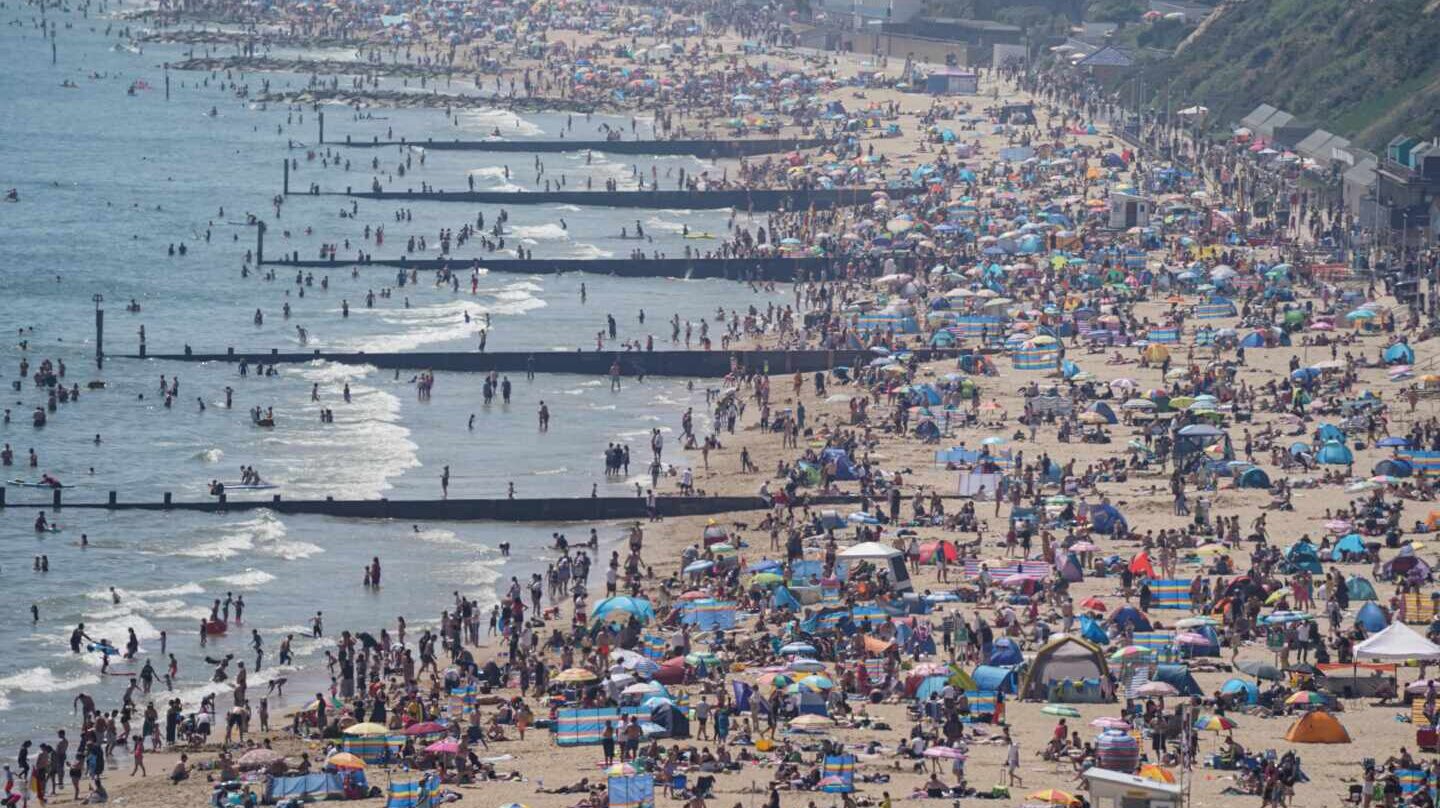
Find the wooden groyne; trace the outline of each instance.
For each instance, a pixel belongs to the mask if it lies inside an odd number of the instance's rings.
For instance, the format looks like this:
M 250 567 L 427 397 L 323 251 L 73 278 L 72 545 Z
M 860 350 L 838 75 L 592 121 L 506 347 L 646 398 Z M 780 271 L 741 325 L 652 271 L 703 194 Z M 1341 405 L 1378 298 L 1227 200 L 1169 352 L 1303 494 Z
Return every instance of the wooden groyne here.
M 868 204 L 880 190 L 891 196 L 907 196 L 923 192 L 921 188 L 884 188 L 848 187 L 844 188 L 748 189 L 733 189 L 706 191 L 662 190 L 628 191 L 446 191 L 442 190 L 420 191 L 354 190 L 348 187 L 343 193 L 331 192 L 321 194 L 390 201 L 428 201 L 493 205 L 520 205 L 565 204 L 594 207 L 662 209 L 732 209 L 764 212 L 827 209 Z
M 824 371 L 867 364 L 878 355 L 868 350 L 785 350 L 716 351 L 687 350 L 645 351 L 556 351 L 471 353 L 453 352 L 410 352 L 398 353 L 324 352 L 238 351 L 232 348 L 223 353 L 138 354 L 107 358 L 177 362 L 214 362 L 260 364 L 288 364 L 324 361 L 353 365 L 362 364 L 384 369 L 486 373 L 491 372 L 590 375 L 608 375 L 617 362 L 624 377 L 647 376 L 721 378 L 741 369 L 769 374 Z M 957 357 L 969 352 L 955 349 L 926 349 L 915 352 L 923 362 Z
M 265 509 L 281 514 L 312 515 L 357 519 L 388 519 L 418 521 L 571 522 L 647 519 L 649 514 L 645 499 L 636 497 L 585 497 L 569 498 L 489 499 L 345 500 L 328 497 L 323 499 L 291 500 L 279 495 L 253 499 L 236 499 L 227 494 L 201 501 L 176 501 L 168 491 L 157 501 L 120 501 L 116 491 L 110 491 L 105 502 L 69 502 L 61 489 L 51 489 L 49 499 L 7 503 L 6 488 L 0 486 L 0 508 L 32 508 L 55 512 L 77 509 L 84 510 L 223 513 Z M 668 497 L 656 498 L 659 516 L 715 515 L 767 509 L 767 503 L 759 497 L 724 496 L 710 497 Z M 808 504 L 843 506 L 860 502 L 856 496 L 813 498 Z
M 322 144 L 364 148 L 409 146 L 439 151 L 468 151 L 522 153 L 596 152 L 623 155 L 688 156 L 715 159 L 782 153 L 829 146 L 831 141 L 820 139 L 801 139 L 671 140 L 433 140 L 358 140 L 347 135 L 344 141 L 324 141 L 322 128 Z
M 388 258 L 305 260 L 291 258 L 265 259 L 261 265 L 299 269 L 325 269 L 356 266 L 425 271 L 451 270 L 459 271 L 474 267 L 496 272 L 542 275 L 578 272 L 619 277 L 652 278 L 754 280 L 771 280 L 784 282 L 825 275 L 837 260 L 830 257 L 783 258 L 670 258 L 558 259 L 546 258 L 519 260 L 515 259 L 492 260 L 482 257 L 454 256 L 442 258 Z

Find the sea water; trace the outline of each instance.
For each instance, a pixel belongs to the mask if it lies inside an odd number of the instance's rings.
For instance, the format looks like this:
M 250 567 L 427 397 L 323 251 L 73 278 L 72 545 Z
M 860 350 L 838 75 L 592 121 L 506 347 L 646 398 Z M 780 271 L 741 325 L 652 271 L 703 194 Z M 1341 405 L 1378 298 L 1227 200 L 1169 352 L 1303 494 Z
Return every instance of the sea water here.
M 233 481 L 251 464 L 287 498 L 435 498 L 447 464 L 453 497 L 542 496 L 630 495 L 648 463 L 647 433 L 658 426 L 667 434 L 666 461 L 687 465 L 677 441 L 681 412 L 691 405 L 704 425 L 704 380 L 626 380 L 621 391 L 590 377 L 512 375 L 512 401 L 483 404 L 481 377 L 441 373 L 428 400 L 419 399 L 411 373 L 317 363 L 279 367 L 277 376 L 239 376 L 235 366 L 133 360 L 143 325 L 149 352 L 298 349 L 303 325 L 308 348 L 369 351 L 474 350 L 488 313 L 487 350 L 591 350 L 610 313 L 622 337 L 669 347 L 670 315 L 720 331 L 714 311 L 788 302 L 788 290 L 766 295 L 729 282 L 483 273 L 472 296 L 466 268 L 458 295 L 425 277 L 396 289 L 393 269 L 316 269 L 308 287 L 280 266 L 272 282 L 254 267 L 242 278 L 245 252 L 255 246 L 251 214 L 268 223 L 266 252 L 317 258 L 321 244 L 345 242 L 383 258 L 400 255 L 408 235 L 424 235 L 435 258 L 440 228 L 458 229 L 483 211 L 489 229 L 501 207 L 360 201 L 354 217 L 347 197 L 291 195 L 275 216 L 283 159 L 293 159 L 292 190 L 369 188 L 373 157 L 391 174 L 406 151 L 330 147 L 352 166 L 322 167 L 314 111 L 239 99 L 233 86 L 301 89 L 309 80 L 299 75 L 171 72 L 167 102 L 164 63 L 183 60 L 190 47 L 147 44 L 141 54 L 112 48 L 122 21 L 53 10 L 57 64 L 30 8 L 7 4 L 0 33 L 4 184 L 19 191 L 19 203 L 0 205 L 0 300 L 0 400 L 11 415 L 0 436 L 17 454 L 4 479 L 36 480 L 46 471 L 73 485 L 67 499 L 98 502 L 114 489 L 123 500 L 204 499 L 210 479 Z M 31 525 L 49 492 L 12 487 L 0 521 L 0 586 L 6 594 L 0 628 L 0 743 L 47 739 L 72 721 L 71 701 L 83 691 L 114 707 L 127 680 L 148 658 L 162 673 L 161 634 L 180 665 L 174 691 L 192 705 L 216 687 L 205 659 L 231 654 L 253 666 L 249 631 L 259 629 L 267 654 L 251 688 L 279 676 L 292 680 L 283 700 L 272 696 L 272 713 L 300 703 L 328 681 L 323 656 L 341 628 L 373 631 L 403 615 L 418 631 L 461 594 L 490 606 L 510 578 L 544 570 L 555 531 L 581 542 L 582 526 L 366 521 L 280 515 L 264 510 L 215 515 L 176 512 L 67 510 L 48 514 L 63 530 L 37 536 Z M 510 205 L 505 255 L 484 252 L 476 240 L 454 249 L 457 259 L 512 257 L 517 241 L 539 257 L 624 257 L 640 242 L 617 237 L 638 219 L 653 239 L 643 249 L 683 255 L 683 229 L 725 234 L 729 211 L 610 210 Z M 386 187 L 495 188 L 534 189 L 564 173 L 569 190 L 613 180 L 632 188 L 635 167 L 672 189 L 679 173 L 723 170 L 694 159 L 545 153 L 539 183 L 533 155 L 454 152 L 411 153 L 410 169 Z M 563 113 L 370 109 L 362 121 L 344 106 L 330 106 L 326 140 L 394 135 L 410 138 L 558 137 L 572 117 Z M 32 428 L 30 414 L 46 397 L 17 371 L 22 361 L 62 360 L 81 399 L 60 406 L 43 429 Z M 135 660 L 114 659 L 103 676 L 98 653 L 71 654 L 66 637 L 82 621 L 91 636 L 122 647 L 133 629 L 143 649 Z M 199 623 L 226 595 L 245 597 L 245 622 L 200 647 Z M 633 447 L 631 478 L 605 479 L 601 453 L 617 440 Z M 596 139 L 601 123 L 630 131 L 630 118 L 576 115 L 567 137 Z M 95 367 L 95 295 L 103 296 L 107 363 Z M 275 651 L 286 634 L 295 636 L 296 667 L 276 668 Z M 385 568 L 382 588 L 362 587 L 363 566 L 377 556 Z M 255 428 L 247 412 L 254 406 L 275 410 L 274 429 Z M 536 410 L 543 399 L 553 415 L 548 434 L 537 434 Z M 160 377 L 180 380 L 179 395 L 166 407 Z M 385 245 L 364 241 L 366 224 L 385 227 Z M 311 639 L 308 624 L 323 611 L 326 637 Z M 619 526 L 601 526 L 602 548 L 618 540 Z M 49 573 L 31 571 L 34 556 L 49 556 Z M 334 409 L 335 423 L 321 423 L 320 409 Z M 435 90 L 474 92 L 442 81 Z

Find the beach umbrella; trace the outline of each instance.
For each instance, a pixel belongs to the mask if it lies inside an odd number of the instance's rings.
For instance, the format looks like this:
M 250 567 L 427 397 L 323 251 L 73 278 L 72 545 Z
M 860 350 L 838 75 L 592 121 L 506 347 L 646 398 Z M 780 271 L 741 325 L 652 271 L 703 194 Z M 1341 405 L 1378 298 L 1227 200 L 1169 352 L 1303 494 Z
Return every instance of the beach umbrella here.
M 825 676 L 817 674 L 812 674 L 801 679 L 796 683 L 800 686 L 816 691 L 829 690 L 834 688 L 834 684 L 832 680 Z
M 431 744 L 425 747 L 424 751 L 434 754 L 458 754 L 460 751 L 460 745 L 457 739 L 442 739 Z
M 617 596 L 604 599 L 596 604 L 591 613 L 592 620 L 610 617 L 614 615 L 632 615 L 643 621 L 654 618 L 654 607 L 647 599 L 627 596 Z
M 1121 648 L 1110 655 L 1109 660 L 1113 662 L 1130 662 L 1148 658 L 1154 655 L 1150 649 L 1136 645 L 1130 645 Z
M 981 444 L 987 446 L 997 446 L 1005 444 L 1007 442 L 1004 437 L 996 436 L 990 436 L 981 440 Z
M 596 681 L 599 677 L 593 672 L 585 668 L 573 667 L 563 671 L 554 677 L 553 681 L 559 683 L 583 683 Z
M 1236 668 L 1241 672 L 1259 679 L 1278 681 L 1282 678 L 1282 673 L 1278 667 L 1272 664 L 1252 660 L 1250 661 L 1241 661 L 1236 664 Z
M 513 802 L 499 806 L 499 808 L 529 808 L 527 805 Z
M 1055 805 L 1073 805 L 1078 804 L 1078 800 L 1074 795 L 1059 789 L 1047 789 L 1028 794 L 1027 799 Z
M 751 585 L 756 586 L 768 587 L 779 585 L 784 583 L 784 577 L 776 573 L 770 572 L 766 572 L 753 575 L 750 580 Z
M 1091 596 L 1080 602 L 1080 606 L 1085 610 L 1099 612 L 1106 612 L 1108 607 L 1102 600 L 1095 596 Z
M 1322 694 L 1314 691 L 1301 691 L 1291 695 L 1285 699 L 1285 704 L 1290 705 L 1325 706 L 1329 704 L 1329 699 Z
M 1197 616 L 1182 619 L 1175 622 L 1175 627 L 1183 629 L 1187 629 L 1218 625 L 1218 621 L 1214 618 L 1206 616 Z
M 1194 728 L 1198 730 L 1218 732 L 1232 730 L 1238 726 L 1236 722 L 1225 716 L 1215 716 L 1201 716 L 1195 721 Z
M 237 764 L 241 769 L 261 769 L 270 767 L 276 763 L 284 760 L 284 755 L 271 749 L 259 748 L 247 752 L 238 759 Z
M 792 670 L 799 672 L 806 672 L 813 673 L 820 672 L 825 670 L 825 664 L 817 660 L 804 658 L 796 658 L 789 663 L 788 667 Z
M 794 642 L 784 645 L 779 650 L 779 654 L 784 655 L 813 654 L 816 652 L 816 648 L 811 644 L 802 642 Z
M 715 566 L 714 562 L 709 560 L 698 560 L 686 566 L 682 571 L 687 574 L 697 574 L 709 570 Z
M 1078 710 L 1070 706 L 1062 704 L 1047 704 L 1042 708 L 1041 712 L 1048 715 L 1071 718 L 1077 718 L 1081 715 Z
M 1114 717 L 1101 717 L 1090 722 L 1090 726 L 1103 730 L 1115 730 L 1127 732 L 1132 728 L 1130 723 L 1120 718 Z
M 833 726 L 833 720 L 829 717 L 813 714 L 805 714 L 793 719 L 788 722 L 790 727 L 808 730 L 821 729 L 828 728 Z
M 341 752 L 331 756 L 326 760 L 326 764 L 335 768 L 345 770 L 362 770 L 366 768 L 366 765 L 362 759 L 352 753 L 346 752 Z
M 444 733 L 447 728 L 436 722 L 430 721 L 414 723 L 402 730 L 402 734 L 408 736 L 417 736 Z
M 369 722 L 358 723 L 342 730 L 343 734 L 357 736 L 371 736 L 384 735 L 389 733 L 389 728 L 382 724 Z
M 965 761 L 967 757 L 964 750 L 952 747 L 942 746 L 930 746 L 923 753 L 924 756 L 934 758 Z
M 1168 683 L 1161 681 L 1151 681 L 1140 686 L 1136 691 L 1138 695 L 1150 697 L 1159 697 L 1161 698 L 1179 695 L 1178 689 Z

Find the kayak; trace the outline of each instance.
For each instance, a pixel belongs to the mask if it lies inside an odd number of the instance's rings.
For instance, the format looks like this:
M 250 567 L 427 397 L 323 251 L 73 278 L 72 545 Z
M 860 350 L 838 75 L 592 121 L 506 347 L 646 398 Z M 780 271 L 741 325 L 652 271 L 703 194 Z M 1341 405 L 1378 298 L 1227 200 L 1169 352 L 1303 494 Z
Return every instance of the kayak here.
M 702 232 L 698 233 L 689 233 L 684 235 L 684 239 L 713 239 L 716 237 L 712 234 L 707 232 Z

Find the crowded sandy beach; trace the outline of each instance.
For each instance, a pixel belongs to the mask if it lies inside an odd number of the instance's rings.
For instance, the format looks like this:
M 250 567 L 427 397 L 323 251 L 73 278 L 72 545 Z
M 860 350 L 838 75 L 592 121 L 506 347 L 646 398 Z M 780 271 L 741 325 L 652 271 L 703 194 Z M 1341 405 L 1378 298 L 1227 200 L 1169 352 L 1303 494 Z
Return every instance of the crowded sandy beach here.
M 1244 128 L 1211 140 L 1157 118 L 1122 139 L 1123 105 L 1059 65 L 984 67 L 969 94 L 918 93 L 918 76 L 944 66 L 796 48 L 798 24 L 776 8 L 667 3 L 653 8 L 580 2 L 452 6 L 198 3 L 141 10 L 85 7 L 84 20 L 130 48 L 187 47 L 165 74 L 208 118 L 285 112 L 274 134 L 294 195 L 212 216 L 215 231 L 151 233 L 175 268 L 193 250 L 248 285 L 220 307 L 150 335 L 122 336 L 82 394 L 86 370 L 21 327 L 15 411 L 5 410 L 8 541 L 35 544 L 5 564 L 11 616 L 44 658 L 77 665 L 70 678 L 0 678 L 0 732 L 14 740 L 4 775 L 6 804 L 108 802 L 164 807 L 342 800 L 364 805 L 623 806 L 1165 805 L 1432 805 L 1440 784 L 1435 551 L 1440 434 L 1430 343 L 1435 296 L 1365 271 L 1380 258 L 1434 278 L 1430 253 L 1357 246 L 1351 223 L 1292 182 L 1304 166 Z M 236 422 L 238 474 L 194 462 L 178 501 L 324 500 L 323 477 L 391 460 L 363 445 L 412 420 L 412 454 L 351 500 L 634 499 L 645 516 L 550 525 L 529 534 L 506 522 L 438 530 L 420 521 L 334 518 L 301 541 L 264 515 L 243 523 L 241 542 L 177 561 L 141 541 L 184 523 L 187 545 L 220 528 L 156 512 L 92 540 L 78 508 L 45 508 L 49 495 L 98 503 L 103 491 L 72 490 L 91 454 L 61 469 L 50 453 L 95 452 L 145 423 L 115 402 L 76 423 L 66 415 L 132 381 L 145 408 Z M 527 331 L 510 319 L 541 306 L 468 308 L 496 279 L 487 262 L 554 259 L 586 227 L 615 259 L 818 260 L 798 277 L 718 280 L 690 300 L 667 290 L 688 280 L 575 276 L 554 281 L 574 317 Z M 511 138 L 539 110 L 555 136 L 586 141 L 819 139 L 815 148 L 689 163 L 625 157 L 599 175 L 596 154 L 518 154 L 463 173 L 390 119 L 402 109 L 437 110 L 458 131 L 467 108 L 505 112 L 480 138 Z M 322 354 L 356 349 L 334 330 L 362 317 L 399 329 L 377 353 L 406 353 L 405 329 L 435 328 L 462 351 L 613 353 L 610 378 L 554 391 L 541 373 L 359 372 Z M 605 213 L 442 202 L 395 203 L 339 189 L 476 191 L 512 193 L 854 189 L 859 203 L 799 209 Z M 56 618 L 60 596 L 27 590 L 51 571 L 112 563 L 143 567 L 147 588 L 88 580 L 90 611 Z M 301 372 L 275 362 L 184 362 L 254 327 L 292 351 L 323 353 Z M 647 352 L 733 352 L 730 375 L 665 383 L 635 371 Z M 280 454 L 336 425 L 366 424 L 357 454 L 313 457 L 273 475 Z M 744 361 L 752 351 L 841 352 L 851 360 L 793 374 Z M 332 124 L 397 144 L 366 150 L 310 139 L 321 102 Z M 314 564 L 271 601 L 260 565 Z M 137 317 L 196 290 L 186 280 L 126 312 Z M 455 408 L 430 421 L 382 395 Z M 725 497 L 744 506 L 685 516 L 686 502 Z M 369 262 L 438 258 L 439 269 L 376 269 Z M 8 16 L 45 31 L 40 6 L 9 6 Z M 21 727 L 5 714 L 21 695 L 41 718 Z M 265 221 L 274 260 L 250 252 L 256 221 Z M 442 326 L 405 318 L 427 305 L 444 305 Z M 564 457 L 566 466 L 529 470 L 526 453 Z M 609 406 L 649 420 L 600 427 Z M 529 301 L 532 290 L 505 286 L 500 302 Z M 392 592 L 426 589 L 390 612 Z M 14 193 L 18 217 L 39 188 Z M 66 289 L 88 316 L 90 291 Z

